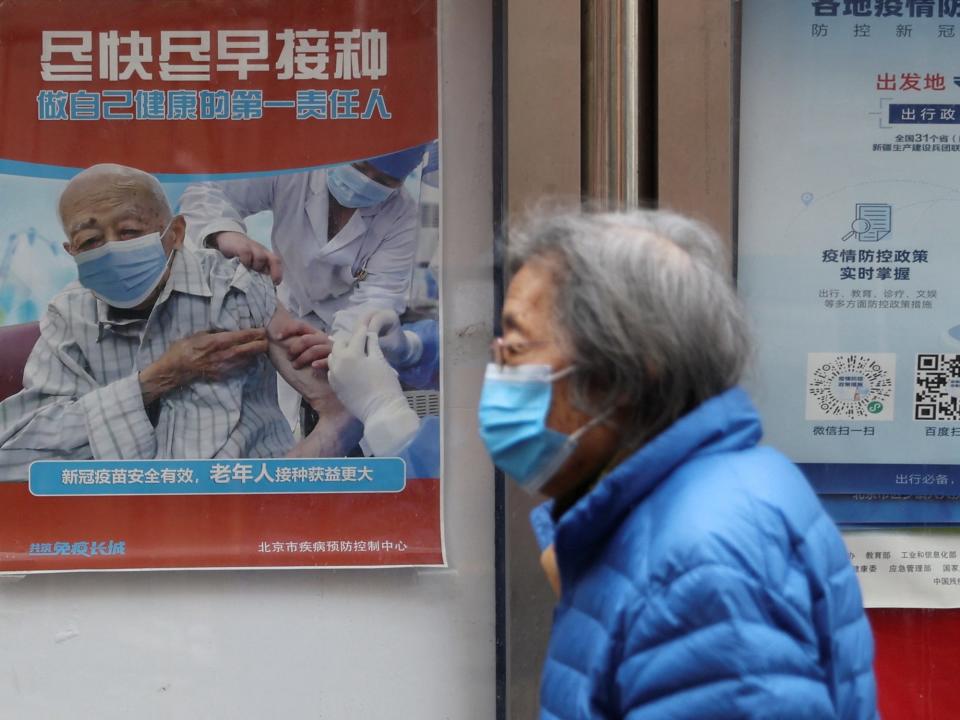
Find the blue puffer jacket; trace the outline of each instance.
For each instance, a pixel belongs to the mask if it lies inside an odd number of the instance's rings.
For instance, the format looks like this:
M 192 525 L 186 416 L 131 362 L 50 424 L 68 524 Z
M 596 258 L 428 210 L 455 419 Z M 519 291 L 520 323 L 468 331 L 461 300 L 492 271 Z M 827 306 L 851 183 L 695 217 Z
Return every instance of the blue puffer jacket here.
M 702 404 L 608 474 L 553 525 L 547 505 L 534 510 L 534 525 L 542 546 L 554 542 L 562 586 L 541 686 L 541 718 L 557 718 L 686 718 L 704 720 L 755 718 L 876 718 L 872 633 L 864 613 L 858 583 L 839 534 L 798 469 L 774 449 L 756 446 L 761 434 L 760 421 L 746 393 L 735 388 Z

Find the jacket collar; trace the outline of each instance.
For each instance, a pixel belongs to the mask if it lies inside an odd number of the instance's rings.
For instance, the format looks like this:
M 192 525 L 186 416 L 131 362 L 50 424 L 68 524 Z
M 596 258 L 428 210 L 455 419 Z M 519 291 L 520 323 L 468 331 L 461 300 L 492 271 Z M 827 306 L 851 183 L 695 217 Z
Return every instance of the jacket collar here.
M 594 548 L 611 534 L 630 510 L 640 502 L 677 467 L 695 457 L 753 447 L 762 435 L 760 419 L 746 392 L 739 388 L 733 388 L 705 402 L 677 421 L 604 476 L 592 490 L 574 504 L 556 523 L 555 546 L 565 586 L 581 560 L 591 555 Z

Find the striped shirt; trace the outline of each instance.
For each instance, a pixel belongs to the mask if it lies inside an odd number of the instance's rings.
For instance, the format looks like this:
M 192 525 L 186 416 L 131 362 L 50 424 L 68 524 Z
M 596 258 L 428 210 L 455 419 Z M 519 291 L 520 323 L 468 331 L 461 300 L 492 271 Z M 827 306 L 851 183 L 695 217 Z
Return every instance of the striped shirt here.
M 259 356 L 221 380 L 199 379 L 164 396 L 148 408 L 144 407 L 138 372 L 160 358 L 174 341 L 201 331 L 240 330 L 266 326 L 277 307 L 271 280 L 214 251 L 193 251 L 184 248 L 175 252 L 169 277 L 148 318 L 123 317 L 78 283 L 72 283 L 53 299 L 40 323 L 41 334 L 25 366 L 22 391 L 0 403 L 0 480 L 25 480 L 30 461 L 48 459 L 234 458 L 283 456 L 293 445 L 292 434 L 277 404 L 276 374 L 266 355 Z

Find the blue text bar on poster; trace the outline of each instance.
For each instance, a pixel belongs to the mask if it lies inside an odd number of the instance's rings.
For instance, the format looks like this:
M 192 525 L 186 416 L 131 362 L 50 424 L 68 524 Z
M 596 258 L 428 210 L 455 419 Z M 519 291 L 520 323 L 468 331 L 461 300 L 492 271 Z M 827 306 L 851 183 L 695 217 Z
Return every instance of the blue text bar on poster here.
M 800 468 L 818 494 L 833 494 L 882 493 L 902 495 L 931 495 L 960 497 L 960 465 L 926 464 L 805 463 L 800 463 Z
M 29 489 L 34 496 L 164 495 L 192 495 L 303 493 L 391 493 L 403 491 L 405 484 L 405 465 L 400 458 L 338 458 L 330 459 L 157 460 L 143 461 L 37 461 L 30 466 Z
M 960 524 L 960 498 L 944 496 L 903 496 L 879 494 L 862 494 L 860 495 L 827 495 L 819 497 L 823 506 L 837 524 L 847 526 L 904 526 L 951 525 Z
M 894 124 L 928 124 L 947 125 L 960 124 L 960 105 L 952 104 L 925 103 L 913 104 L 904 104 L 890 103 L 889 108 L 889 123 Z

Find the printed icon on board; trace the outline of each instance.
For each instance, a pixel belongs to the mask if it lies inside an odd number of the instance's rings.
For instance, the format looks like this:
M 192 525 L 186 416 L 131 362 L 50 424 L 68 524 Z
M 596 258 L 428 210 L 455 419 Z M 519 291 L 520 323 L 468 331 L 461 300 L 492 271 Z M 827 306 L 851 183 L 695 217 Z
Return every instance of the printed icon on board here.
M 892 206 L 886 203 L 856 203 L 855 216 L 850 226 L 850 230 L 842 238 L 843 242 L 854 238 L 861 242 L 877 242 L 890 234 L 892 225 Z

